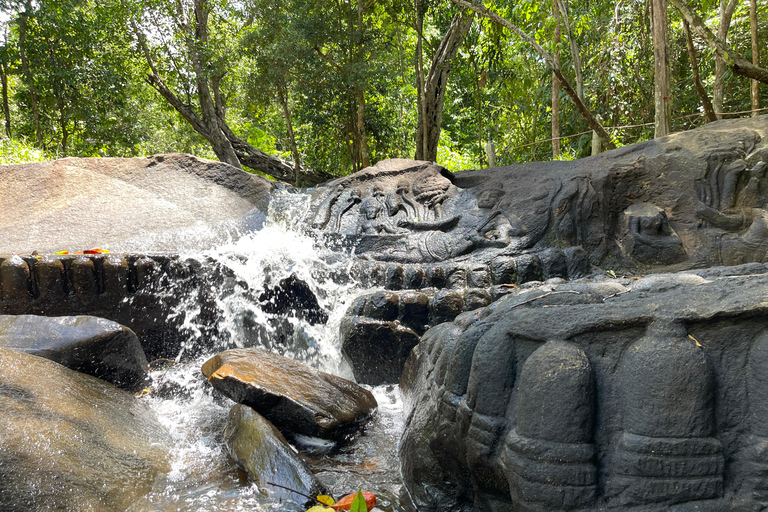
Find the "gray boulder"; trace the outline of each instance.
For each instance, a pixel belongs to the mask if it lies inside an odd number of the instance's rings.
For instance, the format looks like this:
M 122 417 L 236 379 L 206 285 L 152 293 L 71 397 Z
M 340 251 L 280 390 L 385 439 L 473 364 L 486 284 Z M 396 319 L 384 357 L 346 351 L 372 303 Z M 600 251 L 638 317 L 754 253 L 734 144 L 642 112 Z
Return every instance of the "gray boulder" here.
M 305 461 L 298 456 L 279 431 L 268 421 L 250 407 L 237 403 L 231 408 L 225 434 L 225 440 L 229 453 L 256 483 L 262 492 L 267 492 L 272 498 L 285 499 L 301 504 L 307 501 L 306 496 L 314 497 L 325 492 L 322 484 L 318 481 Z
M 134 391 L 141 389 L 147 380 L 148 363 L 141 345 L 136 335 L 131 329 L 106 319 L 90 316 L 68 317 L 46 317 L 31 315 L 0 315 L 0 346 L 16 350 L 55 361 L 73 370 L 95 376 L 122 388 Z
M 5 348 L 0 348 L 0 407 L 4 413 L 0 417 L 0 509 L 7 512 L 88 510 L 122 512 L 137 499 L 150 491 L 157 475 L 169 471 L 168 463 L 170 439 L 148 408 L 132 395 L 96 378 L 70 370 L 53 361 Z
M 303 363 L 260 349 L 251 348 L 228 350 L 217 354 L 203 364 L 202 371 L 211 384 L 219 391 L 236 402 L 250 406 L 271 422 L 286 435 L 302 435 L 326 439 L 341 440 L 356 430 L 370 419 L 377 407 L 376 400 L 370 392 L 350 381 L 309 367 Z
M 95 248 L 128 251 L 177 251 L 209 247 L 212 242 L 223 239 L 233 230 L 261 224 L 273 186 L 269 181 L 226 164 L 180 154 L 170 154 L 143 158 L 68 158 L 47 162 L 5 166 L 0 174 L 0 210 L 4 212 L 0 222 L 0 254 L 11 253 L 29 254 L 36 251 L 42 254 L 66 250 L 72 252 Z

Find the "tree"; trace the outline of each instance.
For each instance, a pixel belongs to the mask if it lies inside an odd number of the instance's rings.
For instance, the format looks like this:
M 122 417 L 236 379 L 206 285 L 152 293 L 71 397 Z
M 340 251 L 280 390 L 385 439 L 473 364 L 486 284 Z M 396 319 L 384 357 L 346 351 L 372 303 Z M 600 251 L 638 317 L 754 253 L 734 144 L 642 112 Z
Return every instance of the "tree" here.
M 720 54 L 716 54 L 716 65 L 715 78 L 713 86 L 713 106 L 718 119 L 722 119 L 725 72 L 727 68 L 725 60 Z M 717 34 L 717 38 L 724 43 L 726 43 L 729 29 L 734 12 L 739 0 L 720 0 L 719 5 L 719 20 Z
M 759 67 L 759 56 L 757 11 L 756 0 L 750 0 L 750 29 L 752 48 L 752 64 Z M 751 80 L 751 96 L 752 116 L 757 116 L 760 107 L 759 94 L 759 84 L 757 80 Z
M 670 122 L 671 95 L 670 72 L 668 56 L 667 0 L 652 0 L 652 26 L 653 30 L 655 98 L 655 120 L 654 125 L 656 138 L 669 134 L 671 129 Z
M 560 136 L 559 107 L 560 83 L 553 71 L 552 76 L 552 97 L 551 101 L 552 119 L 551 133 L 552 141 L 552 158 L 557 160 L 560 156 Z M 561 30 L 560 11 L 556 0 L 552 2 L 553 17 L 555 24 L 553 39 L 555 50 L 553 54 L 553 61 L 556 67 L 560 67 L 560 53 L 559 46 L 561 42 Z
M 709 28 L 704 23 L 701 18 L 688 7 L 683 0 L 669 0 L 680 13 L 683 18 L 691 27 L 706 43 L 716 54 L 723 58 L 724 62 L 732 71 L 735 74 L 761 82 L 768 83 L 768 70 L 755 65 L 743 58 L 736 52 L 724 41 L 715 36 Z
M 561 69 L 556 65 L 553 57 L 545 50 L 531 37 L 525 33 L 518 27 L 489 9 L 483 6 L 467 2 L 466 0 L 451 0 L 456 4 L 462 7 L 469 9 L 493 20 L 511 30 L 529 44 L 548 64 L 568 95 L 571 97 L 578 111 L 597 134 L 608 149 L 614 149 L 615 145 L 602 125 L 595 117 L 581 99 L 576 91 L 564 76 Z
M 423 58 L 421 53 L 423 22 L 423 15 L 417 2 L 416 24 L 419 41 L 417 45 L 416 65 L 417 81 L 419 92 L 419 107 L 416 140 L 416 159 L 433 161 L 437 160 L 437 150 L 440 136 L 443 108 L 448 78 L 453 60 L 469 30 L 473 21 L 473 14 L 462 11 L 458 12 L 453 16 L 450 25 L 433 57 L 428 74 L 424 77 L 422 64 Z
M 235 40 L 241 30 L 252 22 L 245 12 L 231 5 L 218 4 L 211 0 L 178 1 L 153 5 L 148 1 L 132 6 L 123 0 L 123 4 L 129 15 L 130 26 L 149 67 L 147 82 L 201 135 L 208 141 L 219 159 L 238 168 L 245 166 L 281 180 L 294 182 L 296 178 L 293 165 L 256 148 L 236 135 L 226 120 L 226 95 L 222 88 L 223 81 L 232 68 L 236 45 Z M 328 174 L 320 171 L 306 170 L 303 177 L 306 183 L 312 184 L 321 182 L 329 178 Z M 142 27 L 141 20 L 146 20 L 147 28 Z M 146 33 L 154 35 L 150 41 Z M 154 55 L 161 55 L 164 59 L 157 59 Z

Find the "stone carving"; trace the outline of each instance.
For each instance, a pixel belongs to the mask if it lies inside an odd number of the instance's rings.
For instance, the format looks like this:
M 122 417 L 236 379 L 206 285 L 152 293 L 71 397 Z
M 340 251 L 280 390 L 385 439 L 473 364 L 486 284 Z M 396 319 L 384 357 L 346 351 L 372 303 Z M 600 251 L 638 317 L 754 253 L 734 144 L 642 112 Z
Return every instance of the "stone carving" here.
M 767 409 L 763 400 L 768 372 L 768 324 L 762 315 L 768 284 L 768 267 L 758 264 L 655 276 L 638 280 L 588 281 L 557 284 L 512 293 L 487 306 L 427 330 L 407 361 L 401 382 L 409 415 L 400 448 L 404 481 L 420 510 L 617 510 L 654 509 L 693 502 L 703 510 L 759 510 L 768 497 L 768 470 L 764 461 L 768 448 Z
M 710 123 L 704 127 L 571 162 L 551 162 L 451 173 L 431 163 L 403 160 L 384 161 L 351 176 L 335 180 L 314 190 L 309 225 L 324 233 L 341 237 L 359 255 L 375 261 L 406 263 L 433 263 L 471 261 L 489 265 L 496 257 L 514 257 L 553 248 L 582 247 L 594 264 L 626 272 L 646 273 L 650 267 L 670 271 L 766 260 L 768 227 L 768 178 L 767 115 L 757 118 Z

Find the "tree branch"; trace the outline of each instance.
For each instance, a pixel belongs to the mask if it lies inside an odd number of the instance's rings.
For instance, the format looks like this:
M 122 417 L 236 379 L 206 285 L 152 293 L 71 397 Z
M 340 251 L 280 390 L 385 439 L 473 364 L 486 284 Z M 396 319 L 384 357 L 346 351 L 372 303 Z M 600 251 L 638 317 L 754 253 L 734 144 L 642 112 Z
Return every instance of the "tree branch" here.
M 733 73 L 742 76 L 749 78 L 768 84 L 768 70 L 755 65 L 743 58 L 726 43 L 715 36 L 709 28 L 704 23 L 700 17 L 689 8 L 683 0 L 669 0 L 688 23 L 697 35 L 701 37 L 709 47 L 722 57 L 725 62 L 731 69 Z
M 589 125 L 597 134 L 607 149 L 615 149 L 616 147 L 603 126 L 594 116 L 578 95 L 566 78 L 564 77 L 560 68 L 556 65 L 553 57 L 531 37 L 509 21 L 485 7 L 468 2 L 464 0 L 450 0 L 454 3 L 460 6 L 471 10 L 496 22 L 509 29 L 533 47 L 533 48 L 547 63 L 567 93 L 572 99 L 576 108 Z

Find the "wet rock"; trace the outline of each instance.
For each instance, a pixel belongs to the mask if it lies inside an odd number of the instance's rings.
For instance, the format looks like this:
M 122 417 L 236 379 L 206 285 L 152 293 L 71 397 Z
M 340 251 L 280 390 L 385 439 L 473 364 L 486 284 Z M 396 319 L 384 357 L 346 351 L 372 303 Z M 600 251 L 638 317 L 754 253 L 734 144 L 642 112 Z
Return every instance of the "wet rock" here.
M 225 432 L 225 440 L 229 453 L 257 484 L 260 490 L 268 492 L 272 498 L 285 499 L 302 504 L 307 501 L 306 496 L 316 496 L 324 491 L 322 484 L 317 480 L 305 461 L 301 459 L 279 431 L 268 421 L 250 407 L 237 403 L 231 408 Z
M 411 329 L 402 325 L 399 321 L 386 322 L 357 316 L 343 318 L 340 328 L 342 343 L 342 351 L 350 364 L 357 382 L 371 385 L 390 384 L 398 382 L 404 364 L 411 350 L 419 342 L 419 335 Z
M 328 313 L 320 306 L 316 296 L 307 283 L 293 274 L 287 278 L 281 280 L 276 287 L 268 288 L 258 297 L 262 311 L 270 314 L 291 316 L 303 319 L 313 325 L 320 323 L 324 324 L 328 319 Z
M 170 440 L 149 409 L 132 395 L 96 378 L 70 370 L 52 361 L 5 348 L 0 348 L 0 435 L 0 509 L 9 512 L 40 510 L 89 510 L 111 512 L 125 511 L 133 502 L 150 491 L 157 475 L 170 470 L 168 463 Z
M 32 315 L 0 315 L 0 346 L 24 352 L 55 361 L 73 370 L 91 375 L 107 381 L 119 387 L 134 391 L 142 388 L 147 379 L 148 364 L 142 347 L 135 333 L 130 329 L 112 321 L 92 316 L 44 317 Z
M 341 440 L 370 419 L 377 406 L 376 400 L 371 393 L 351 381 L 313 369 L 297 361 L 262 350 L 253 348 L 228 350 L 220 353 L 203 363 L 202 372 L 216 389 L 236 402 L 250 406 L 270 421 L 286 435 L 297 434 L 328 439 Z
M 45 162 L 5 166 L 0 176 L 0 188 L 4 193 L 0 200 L 0 210 L 5 212 L 0 221 L 0 254 L 14 253 L 29 254 L 34 251 L 51 254 L 61 250 L 75 251 L 99 247 L 133 252 L 182 251 L 207 248 L 217 241 L 224 241 L 237 229 L 259 229 L 268 206 L 273 185 L 267 180 L 223 163 L 180 154 L 168 154 L 142 158 L 68 158 Z

